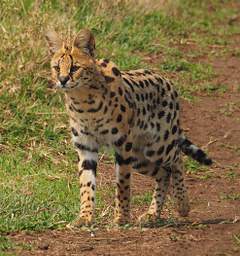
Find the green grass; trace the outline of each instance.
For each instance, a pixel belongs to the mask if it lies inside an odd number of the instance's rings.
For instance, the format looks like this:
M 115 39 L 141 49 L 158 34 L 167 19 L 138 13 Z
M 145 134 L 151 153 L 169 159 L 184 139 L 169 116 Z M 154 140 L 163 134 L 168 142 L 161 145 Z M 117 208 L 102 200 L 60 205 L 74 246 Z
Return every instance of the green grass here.
M 2 252 L 13 248 L 13 244 L 8 238 L 4 236 L 0 236 L 0 253 L 2 253 Z
M 132 205 L 142 206 L 145 205 L 150 205 L 152 198 L 152 191 L 148 191 L 150 192 L 146 192 L 141 195 L 137 195 L 132 198 Z
M 231 180 L 234 180 L 239 177 L 239 174 L 232 170 L 228 170 L 230 171 L 226 172 L 225 177 Z
M 192 175 L 193 175 L 198 178 L 202 180 L 206 180 L 212 177 L 212 175 L 211 171 L 209 171 L 207 167 L 199 164 L 199 163 L 195 161 L 190 158 L 187 158 L 185 162 L 184 161 L 186 173 Z
M 227 193 L 221 195 L 221 199 L 235 201 L 240 201 L 240 193 L 232 193 L 226 194 Z
M 223 1 L 218 0 L 206 1 L 170 1 L 169 5 L 153 9 L 135 6 L 121 2 L 114 5 L 106 1 L 102 1 L 102 6 L 97 5 L 99 1 L 63 1 L 3 0 L 1 4 L 0 21 L 1 44 L 0 55 L 0 181 L 1 188 L 0 197 L 0 232 L 6 232 L 20 230 L 39 230 L 60 227 L 74 218 L 79 208 L 79 202 L 76 157 L 70 141 L 67 119 L 61 94 L 47 90 L 47 79 L 49 75 L 49 58 L 44 37 L 44 31 L 48 26 L 52 26 L 65 36 L 70 29 L 72 35 L 82 27 L 90 27 L 96 36 L 98 56 L 112 59 L 122 69 L 146 67 L 156 68 L 168 76 L 172 77 L 181 94 L 185 97 L 192 98 L 196 91 L 207 90 L 214 91 L 214 87 L 209 86 L 214 75 L 214 71 L 211 66 L 200 60 L 200 56 L 214 57 L 217 52 L 209 51 L 211 45 L 225 46 L 219 49 L 218 54 L 225 54 L 231 50 L 227 47 L 232 43 L 227 36 L 233 36 L 238 32 L 239 24 L 228 22 L 238 11 Z M 110 216 L 112 212 L 111 206 L 108 213 L 106 204 L 112 205 L 103 198 L 110 196 L 114 198 L 113 187 L 100 189 L 98 193 L 97 220 L 102 221 L 101 212 L 105 209 Z M 141 198 L 135 198 L 134 202 L 139 205 L 150 201 L 148 193 Z M 235 55 L 240 55 L 236 50 Z
M 12 251 L 22 250 L 22 249 L 31 251 L 30 250 L 32 249 L 32 245 L 27 243 L 18 243 L 11 241 L 8 237 L 0 235 L 0 256 L 12 256 L 17 254 Z
M 197 162 L 190 158 L 187 158 L 185 162 L 184 161 L 186 172 L 190 174 L 197 174 L 205 171 L 208 169 L 205 166 L 201 165 Z

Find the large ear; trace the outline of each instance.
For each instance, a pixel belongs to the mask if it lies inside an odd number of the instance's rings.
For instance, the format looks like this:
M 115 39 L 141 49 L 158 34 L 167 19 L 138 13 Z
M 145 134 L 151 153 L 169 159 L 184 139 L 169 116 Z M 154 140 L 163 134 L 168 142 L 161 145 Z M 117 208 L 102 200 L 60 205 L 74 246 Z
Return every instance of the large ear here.
M 94 57 L 95 45 L 95 40 L 93 35 L 91 31 L 87 29 L 82 29 L 77 35 L 73 43 L 74 47 L 76 47 L 82 50 L 86 53 L 93 57 Z
M 45 36 L 48 43 L 49 49 L 51 53 L 52 54 L 53 54 L 62 47 L 63 42 L 62 41 L 59 37 L 57 33 L 53 30 L 48 30 L 47 32 L 46 30 Z

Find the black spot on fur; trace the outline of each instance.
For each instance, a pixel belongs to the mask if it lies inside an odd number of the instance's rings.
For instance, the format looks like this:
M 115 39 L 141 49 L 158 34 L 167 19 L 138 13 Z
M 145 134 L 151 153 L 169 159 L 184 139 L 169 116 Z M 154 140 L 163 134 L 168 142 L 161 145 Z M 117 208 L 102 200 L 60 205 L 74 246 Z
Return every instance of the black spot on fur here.
M 169 131 L 167 130 L 166 129 L 164 136 L 164 140 L 166 141 L 168 139 L 169 135 Z
M 162 158 L 156 161 L 156 165 L 159 166 L 163 163 L 163 159 Z
M 115 96 L 117 94 L 115 92 L 111 91 L 110 96 L 111 98 Z
M 119 114 L 116 120 L 118 123 L 122 121 L 122 116 L 123 115 Z
M 162 146 L 158 149 L 157 154 L 160 155 L 164 152 L 164 146 Z
M 92 160 L 84 160 L 82 164 L 82 168 L 86 170 L 93 170 L 95 175 L 96 175 L 96 171 L 97 165 L 96 161 Z
M 103 135 L 104 135 L 108 133 L 110 131 L 108 130 L 104 130 L 99 133 Z
M 165 90 L 166 89 L 162 88 L 161 96 L 163 97 L 165 94 Z
M 115 79 L 112 77 L 108 76 L 104 76 L 106 82 L 109 83 L 113 82 Z
M 146 156 L 150 157 L 154 155 L 155 151 L 151 150 L 150 150 L 146 152 Z
M 122 136 L 115 142 L 114 143 L 115 146 L 120 147 L 123 145 L 127 138 L 127 135 L 124 135 Z
M 157 143 L 162 139 L 160 138 L 162 137 L 158 136 L 155 141 Z
M 162 106 L 165 107 L 169 104 L 168 103 L 165 99 L 162 103 Z
M 103 104 L 103 102 L 100 102 L 98 107 L 96 108 L 92 108 L 87 110 L 87 112 L 89 112 L 93 113 L 97 112 L 102 108 Z
M 144 70 L 144 73 L 147 74 L 151 74 L 151 71 L 147 70 Z
M 97 153 L 98 151 L 98 149 L 96 148 L 90 148 L 89 146 L 85 145 L 75 142 L 74 144 L 79 150 L 88 151 L 93 153 Z
M 164 111 L 160 111 L 158 114 L 158 118 L 160 119 L 161 118 L 165 115 L 165 112 Z
M 179 103 L 176 103 L 176 110 L 179 110 Z
M 76 129 L 72 127 L 71 129 L 72 133 L 74 136 L 78 136 L 79 135 Z
M 148 81 L 149 81 L 151 85 L 155 85 L 155 84 L 152 79 L 149 78 Z
M 170 124 L 171 118 L 171 113 L 168 113 L 166 120 L 168 124 L 169 122 Z
M 126 112 L 126 107 L 124 105 L 120 105 L 120 109 L 122 112 Z
M 142 110 L 143 115 L 146 115 L 146 110 L 144 106 Z
M 129 179 L 131 175 L 130 173 L 127 173 L 125 176 L 126 179 Z
M 149 87 L 149 81 L 148 80 L 144 80 L 145 86 L 148 87 Z
M 161 77 L 158 77 L 156 78 L 158 82 L 162 85 L 163 83 L 163 81 Z
M 139 86 L 142 88 L 144 88 L 144 84 L 143 81 L 140 80 L 139 82 Z
M 112 128 L 112 132 L 111 130 L 112 134 L 117 134 L 118 133 L 118 129 L 116 127 Z
M 137 160 L 136 159 L 132 157 L 129 157 L 125 159 L 119 154 L 118 154 L 116 151 L 115 156 L 116 163 L 120 165 L 120 166 L 123 165 L 128 165 L 133 162 Z
M 108 107 L 106 105 L 104 109 L 104 114 L 106 114 L 108 109 Z
M 118 91 L 121 97 L 123 95 L 123 91 L 121 87 L 120 88 L 119 86 Z
M 107 64 L 104 62 L 102 62 L 101 65 L 103 67 L 107 67 Z
M 79 113 L 83 113 L 84 111 L 85 110 L 79 109 L 78 109 L 72 104 L 71 103 L 71 108 L 75 111 Z
M 132 144 L 133 143 L 130 142 L 126 143 L 125 148 L 125 149 L 128 153 L 132 148 Z
M 113 74 L 117 76 L 120 76 L 121 74 L 121 72 L 115 67 L 113 67 L 112 70 Z
M 124 94 L 124 99 L 125 99 L 129 107 L 132 108 L 134 105 L 130 99 L 129 100 L 129 96 L 125 95 Z
M 80 130 L 80 132 L 81 134 L 93 136 L 91 133 L 85 130 Z
M 128 79 L 124 78 L 123 78 L 126 83 L 127 83 L 130 88 L 133 93 L 134 91 L 134 89 L 132 84 Z
M 142 162 L 138 162 L 132 166 L 132 168 L 137 169 L 139 169 L 143 167 L 145 167 L 150 163 L 148 161 L 144 161 Z
M 166 82 L 167 89 L 170 91 L 171 90 L 171 86 L 170 86 L 169 82 Z
M 153 173 L 150 175 L 154 177 L 155 176 L 156 176 L 159 170 L 159 167 L 157 165 L 154 169 Z
M 175 140 L 173 140 L 171 144 L 168 145 L 166 151 L 166 155 L 170 154 L 169 153 L 173 148 L 175 144 Z
M 131 79 L 130 78 L 131 82 L 132 83 L 136 86 L 138 86 L 138 84 L 135 80 Z
M 172 134 L 174 135 L 177 131 L 177 126 L 175 124 L 172 129 Z

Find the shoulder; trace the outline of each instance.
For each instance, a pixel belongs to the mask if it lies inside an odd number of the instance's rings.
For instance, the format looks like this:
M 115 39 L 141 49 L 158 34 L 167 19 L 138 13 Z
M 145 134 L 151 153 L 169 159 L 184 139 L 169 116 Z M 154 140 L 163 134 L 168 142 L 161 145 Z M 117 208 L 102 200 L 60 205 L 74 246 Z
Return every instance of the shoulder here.
M 105 76 L 116 77 L 121 77 L 121 72 L 115 63 L 107 59 L 98 59 L 100 60 L 96 60 L 96 63 L 100 70 Z

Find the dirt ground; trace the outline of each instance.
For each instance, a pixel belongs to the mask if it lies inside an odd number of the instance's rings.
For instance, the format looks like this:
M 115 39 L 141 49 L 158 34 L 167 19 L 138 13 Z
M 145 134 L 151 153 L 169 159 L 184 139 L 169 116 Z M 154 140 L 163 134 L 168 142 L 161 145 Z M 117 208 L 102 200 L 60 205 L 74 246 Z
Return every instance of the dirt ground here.
M 217 75 L 213 82 L 217 85 L 223 83 L 228 86 L 227 91 L 223 93 L 217 91 L 209 93 L 198 93 L 195 102 L 182 101 L 182 124 L 188 136 L 197 144 L 208 150 L 215 163 L 202 178 L 193 173 L 185 175 L 191 201 L 191 214 L 185 219 L 177 218 L 176 222 L 167 226 L 150 228 L 143 228 L 137 227 L 121 230 L 107 230 L 99 229 L 92 235 L 86 231 L 57 230 L 38 233 L 23 232 L 9 235 L 10 239 L 18 243 L 31 244 L 33 250 L 22 249 L 16 252 L 19 255 L 102 255 L 139 255 L 149 256 L 158 255 L 176 255 L 180 256 L 195 255 L 240 255 L 240 92 L 239 88 L 240 82 L 239 70 L 240 64 L 240 58 L 229 55 L 227 58 L 218 58 L 211 63 Z M 139 175 L 133 175 L 133 194 L 149 190 L 152 186 L 151 181 Z M 113 166 L 106 166 L 102 163 L 101 168 L 98 179 L 105 180 L 108 176 L 108 182 L 112 182 L 114 178 Z M 133 219 L 146 209 L 133 209 Z M 163 214 L 164 219 L 169 218 L 166 209 Z

